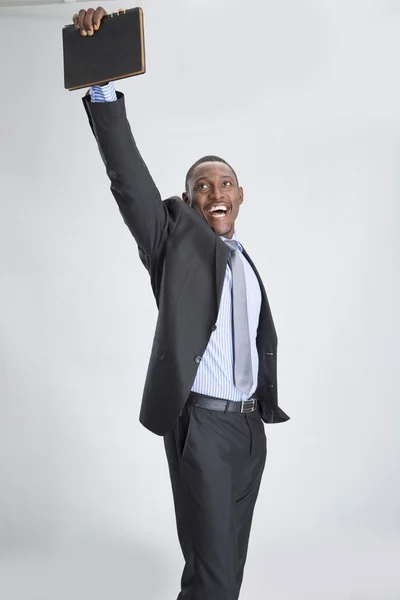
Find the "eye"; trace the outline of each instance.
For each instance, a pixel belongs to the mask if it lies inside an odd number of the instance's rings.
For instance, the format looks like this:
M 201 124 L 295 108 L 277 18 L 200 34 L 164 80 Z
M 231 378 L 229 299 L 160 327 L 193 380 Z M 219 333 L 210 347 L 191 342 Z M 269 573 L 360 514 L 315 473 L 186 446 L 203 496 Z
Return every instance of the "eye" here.
M 208 186 L 207 185 L 207 184 L 203 182 L 204 183 L 199 183 L 195 188 L 195 190 L 198 190 L 203 189 Z
M 230 181 L 226 181 L 225 180 L 224 185 L 228 186 L 232 186 L 232 183 Z

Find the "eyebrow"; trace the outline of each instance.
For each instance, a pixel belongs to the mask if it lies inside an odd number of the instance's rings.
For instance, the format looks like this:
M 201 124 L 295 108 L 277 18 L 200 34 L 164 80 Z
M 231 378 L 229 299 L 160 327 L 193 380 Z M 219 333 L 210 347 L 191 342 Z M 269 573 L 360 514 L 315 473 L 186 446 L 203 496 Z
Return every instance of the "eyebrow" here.
M 207 180 L 209 179 L 205 176 L 201 176 L 196 179 L 194 183 L 196 184 L 197 183 L 202 180 Z M 224 179 L 235 179 L 233 175 L 222 175 L 221 178 Z

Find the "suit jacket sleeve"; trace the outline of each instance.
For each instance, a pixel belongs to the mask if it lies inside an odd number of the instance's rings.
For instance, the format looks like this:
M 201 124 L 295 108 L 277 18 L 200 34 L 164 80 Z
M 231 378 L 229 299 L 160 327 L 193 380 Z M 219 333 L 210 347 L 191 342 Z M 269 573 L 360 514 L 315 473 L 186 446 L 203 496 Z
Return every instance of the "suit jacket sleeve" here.
M 171 231 L 172 224 L 170 220 L 167 208 L 161 200 L 160 194 L 140 154 L 133 137 L 126 113 L 125 100 L 123 93 L 117 92 L 117 101 L 111 102 L 93 103 L 88 93 L 83 99 L 84 106 L 111 183 L 111 190 L 124 220 L 136 240 L 140 250 L 146 254 L 151 255 L 161 246 Z

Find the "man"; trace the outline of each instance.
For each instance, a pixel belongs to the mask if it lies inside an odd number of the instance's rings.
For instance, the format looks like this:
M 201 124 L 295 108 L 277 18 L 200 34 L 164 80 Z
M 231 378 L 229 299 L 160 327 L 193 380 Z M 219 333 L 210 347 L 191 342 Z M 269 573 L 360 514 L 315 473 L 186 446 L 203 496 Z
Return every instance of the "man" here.
M 149 272 L 159 312 L 139 418 L 145 427 L 164 438 L 173 491 L 178 533 L 185 563 L 178 600 L 237 600 L 241 586 L 253 513 L 266 458 L 266 440 L 263 421 L 270 423 L 286 421 L 288 417 L 277 405 L 276 370 L 277 339 L 264 287 L 252 261 L 236 239 L 235 221 L 243 200 L 243 191 L 233 170 L 222 158 L 211 156 L 200 159 L 189 170 L 182 199 L 173 197 L 163 201 L 136 147 L 126 115 L 124 97 L 111 83 L 95 87 L 82 99 L 111 183 L 111 189 L 124 219 L 138 245 L 140 258 Z M 93 36 L 100 27 L 105 9 L 82 11 L 72 19 L 83 35 Z

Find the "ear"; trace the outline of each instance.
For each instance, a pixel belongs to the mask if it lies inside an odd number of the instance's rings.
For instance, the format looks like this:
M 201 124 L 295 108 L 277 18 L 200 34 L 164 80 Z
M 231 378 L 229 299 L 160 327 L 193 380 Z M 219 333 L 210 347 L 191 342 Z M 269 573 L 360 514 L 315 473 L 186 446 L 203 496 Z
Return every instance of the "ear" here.
M 190 206 L 190 200 L 187 193 L 185 192 L 183 193 L 182 194 L 182 200 L 187 204 Z
M 243 188 L 241 187 L 239 187 L 239 204 L 242 204 L 243 202 L 244 196 L 243 192 Z

